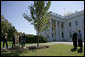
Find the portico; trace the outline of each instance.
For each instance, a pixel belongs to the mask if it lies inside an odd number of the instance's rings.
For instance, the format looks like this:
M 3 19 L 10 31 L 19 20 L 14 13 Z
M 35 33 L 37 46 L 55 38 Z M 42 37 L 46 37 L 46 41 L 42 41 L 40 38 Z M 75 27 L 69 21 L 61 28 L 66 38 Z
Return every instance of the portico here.
M 49 35 L 48 33 L 49 37 L 48 40 L 51 41 L 72 41 L 72 36 L 73 30 L 78 31 L 76 30 L 81 29 L 82 33 L 82 39 L 84 42 L 84 12 L 82 9 L 82 11 L 72 14 L 68 16 L 63 16 L 53 13 L 51 13 L 51 17 L 52 16 L 50 20 Z M 45 34 L 46 35 L 46 32 Z M 44 34 L 43 34 L 43 35 L 44 35 Z M 46 37 L 46 36 L 45 36 L 45 37 Z

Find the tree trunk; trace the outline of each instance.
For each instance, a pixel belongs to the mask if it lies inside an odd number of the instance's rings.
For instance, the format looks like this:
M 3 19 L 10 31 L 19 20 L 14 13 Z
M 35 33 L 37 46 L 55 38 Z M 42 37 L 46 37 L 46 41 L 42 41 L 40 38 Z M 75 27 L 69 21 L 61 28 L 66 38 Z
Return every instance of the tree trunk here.
M 39 46 L 39 20 L 37 20 L 37 25 L 38 31 L 37 29 L 38 33 L 37 44 L 37 49 Z
M 39 46 L 39 31 L 38 33 L 37 44 L 37 49 Z

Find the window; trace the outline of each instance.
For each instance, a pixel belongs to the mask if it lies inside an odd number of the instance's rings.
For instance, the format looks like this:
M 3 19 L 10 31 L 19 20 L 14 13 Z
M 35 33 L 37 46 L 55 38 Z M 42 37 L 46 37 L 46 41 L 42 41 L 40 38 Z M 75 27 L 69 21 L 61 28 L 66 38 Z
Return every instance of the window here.
M 69 22 L 69 27 L 71 27 L 71 22 Z
M 64 33 L 62 31 L 62 39 L 64 37 Z
M 53 38 L 53 34 L 52 32 L 52 36 Z
M 63 23 L 61 23 L 61 27 L 63 30 Z
M 52 30 L 53 32 L 53 28 L 52 26 Z
M 75 26 L 78 26 L 78 21 L 75 21 Z
M 71 32 L 70 30 L 69 35 L 70 33 L 69 37 L 71 38 L 72 37 Z

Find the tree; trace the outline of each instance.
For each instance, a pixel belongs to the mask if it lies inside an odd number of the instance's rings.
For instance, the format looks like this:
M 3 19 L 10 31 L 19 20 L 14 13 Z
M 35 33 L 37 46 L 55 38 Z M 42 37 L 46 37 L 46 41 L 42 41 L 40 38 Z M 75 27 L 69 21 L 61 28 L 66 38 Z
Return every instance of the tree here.
M 50 17 L 50 12 L 48 12 L 48 10 L 50 6 L 51 2 L 49 1 L 34 1 L 34 4 L 29 6 L 28 9 L 29 7 L 31 16 L 28 16 L 28 15 L 24 13 L 23 15 L 25 19 L 33 25 L 34 25 L 35 28 L 37 32 L 37 35 L 39 36 L 41 31 L 42 31 L 48 28 L 49 26 L 49 17 L 50 19 L 49 15 Z M 39 37 L 38 36 L 37 42 L 37 48 L 39 45 Z
M 11 25 L 11 23 L 7 22 L 9 21 L 5 19 L 4 16 L 1 16 L 1 31 L 2 33 L 7 32 L 8 32 Z
M 18 32 L 17 31 L 14 26 L 12 26 L 10 22 L 7 22 L 9 21 L 5 19 L 3 15 L 1 15 L 1 35 L 3 39 L 3 35 L 6 33 L 4 32 L 8 33 L 9 40 L 11 40 L 12 37 L 14 32 Z
M 10 28 L 8 32 L 9 41 L 10 40 L 12 40 L 12 38 L 15 32 L 16 34 L 17 31 L 14 26 L 10 26 Z

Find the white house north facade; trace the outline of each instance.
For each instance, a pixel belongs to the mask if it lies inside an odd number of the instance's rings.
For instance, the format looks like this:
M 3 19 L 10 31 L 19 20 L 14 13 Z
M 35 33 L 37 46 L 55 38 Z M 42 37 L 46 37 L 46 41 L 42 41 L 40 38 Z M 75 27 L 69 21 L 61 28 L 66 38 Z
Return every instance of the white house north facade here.
M 53 13 L 51 13 L 50 25 L 49 29 L 46 30 L 40 33 L 42 35 L 48 38 L 48 41 L 72 41 L 72 37 L 73 31 L 79 32 L 78 31 L 78 29 L 80 29 L 82 33 L 82 39 L 84 42 L 84 10 L 77 12 L 73 14 L 67 16 L 63 16 Z

